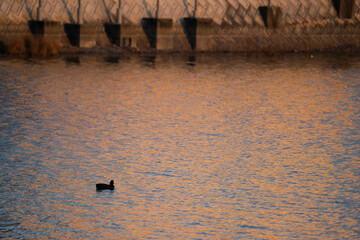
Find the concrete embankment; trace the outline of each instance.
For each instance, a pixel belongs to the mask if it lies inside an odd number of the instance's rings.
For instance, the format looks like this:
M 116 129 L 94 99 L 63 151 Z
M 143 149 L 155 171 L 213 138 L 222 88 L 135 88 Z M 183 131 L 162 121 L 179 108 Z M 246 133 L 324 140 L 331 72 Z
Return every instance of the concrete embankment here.
M 8 45 L 16 39 L 32 36 L 43 37 L 56 41 L 61 46 L 89 47 L 115 45 L 144 51 L 151 49 L 170 51 L 202 51 L 225 52 L 273 52 L 351 49 L 360 50 L 360 0 L 319 0 L 315 1 L 281 0 L 264 1 L 260 0 L 158 0 L 82 0 L 3 0 L 0 4 L 0 45 Z

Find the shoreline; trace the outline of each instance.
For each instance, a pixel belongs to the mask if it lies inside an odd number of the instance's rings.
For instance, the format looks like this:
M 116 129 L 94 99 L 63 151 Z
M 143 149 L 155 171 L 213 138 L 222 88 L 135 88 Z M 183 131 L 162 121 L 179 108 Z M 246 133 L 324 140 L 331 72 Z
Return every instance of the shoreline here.
M 356 57 L 360 57 L 360 49 L 346 48 L 340 48 L 324 50 L 306 51 L 288 51 L 268 52 L 264 51 L 252 52 L 237 52 L 215 51 L 167 51 L 151 49 L 147 49 L 144 51 L 138 50 L 134 48 L 124 48 L 116 46 L 97 47 L 87 48 L 80 48 L 69 46 L 71 47 L 65 47 L 60 50 L 58 54 L 42 56 L 43 55 L 18 54 L 0 53 L 0 59 L 27 59 L 48 60 L 62 58 L 70 58 L 77 57 L 81 58 L 85 57 L 96 58 L 94 57 L 107 58 L 119 58 L 129 56 L 147 57 L 148 56 L 154 57 L 155 56 L 171 56 L 175 57 L 177 56 L 200 57 L 206 56 L 207 57 L 233 57 L 231 56 L 247 58 L 263 58 L 302 57 L 311 59 L 321 57 L 334 57 L 338 58 L 349 57 L 351 58 Z
M 264 56 L 268 57 L 277 56 L 300 55 L 298 56 L 315 54 L 326 55 L 340 55 L 355 56 L 360 55 L 360 48 L 350 48 L 335 47 L 330 49 L 299 51 L 295 49 L 291 51 L 276 51 L 272 50 L 262 51 L 208 51 L 184 50 L 185 51 L 174 50 L 159 50 L 148 48 L 139 49 L 128 47 L 119 47 L 115 45 L 109 45 L 107 46 L 97 46 L 89 48 L 85 48 L 70 46 L 63 46 L 54 54 L 47 54 L 43 55 L 40 53 L 31 54 L 25 49 L 20 53 L 12 53 L 0 48 L 0 57 L 38 58 L 41 59 L 71 56 L 103 56 L 105 57 L 129 55 L 174 55 L 172 54 L 181 55 L 228 55 L 251 56 Z

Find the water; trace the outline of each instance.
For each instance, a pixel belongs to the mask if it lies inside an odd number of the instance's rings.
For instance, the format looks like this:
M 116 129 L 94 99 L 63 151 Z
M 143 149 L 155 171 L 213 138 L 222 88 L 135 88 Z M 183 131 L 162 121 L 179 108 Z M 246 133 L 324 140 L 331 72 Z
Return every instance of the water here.
M 188 56 L 179 54 L 151 56 L 132 55 L 120 57 L 68 57 L 46 60 L 1 58 L 0 63 L 0 128 L 0 238 L 11 239 L 250 239 L 319 239 L 355 239 L 360 237 L 360 58 L 332 56 L 292 56 L 272 57 L 224 55 L 206 55 Z M 95 183 L 108 181 L 115 180 L 115 191 L 95 191 Z

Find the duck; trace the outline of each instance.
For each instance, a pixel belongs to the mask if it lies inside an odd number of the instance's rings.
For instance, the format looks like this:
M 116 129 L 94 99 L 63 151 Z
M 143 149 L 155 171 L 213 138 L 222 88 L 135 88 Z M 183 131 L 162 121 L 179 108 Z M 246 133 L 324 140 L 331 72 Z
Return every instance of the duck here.
M 110 184 L 100 183 L 96 184 L 96 189 L 99 190 L 103 190 L 107 189 L 110 190 L 114 190 L 115 186 L 114 188 L 114 180 L 112 180 L 111 179 Z

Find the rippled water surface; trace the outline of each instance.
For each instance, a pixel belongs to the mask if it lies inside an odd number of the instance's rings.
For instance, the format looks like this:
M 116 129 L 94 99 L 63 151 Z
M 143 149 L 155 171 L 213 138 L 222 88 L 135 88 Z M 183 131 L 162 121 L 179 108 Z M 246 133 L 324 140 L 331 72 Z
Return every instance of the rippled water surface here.
M 360 235 L 360 58 L 332 56 L 293 56 L 271 57 L 223 55 L 165 55 L 151 56 L 132 55 L 120 57 L 68 57 L 46 60 L 0 59 L 0 238 L 19 239 L 49 238 L 64 239 L 289 239 L 358 239 Z M 108 181 L 115 180 L 115 191 L 96 191 L 95 183 Z

